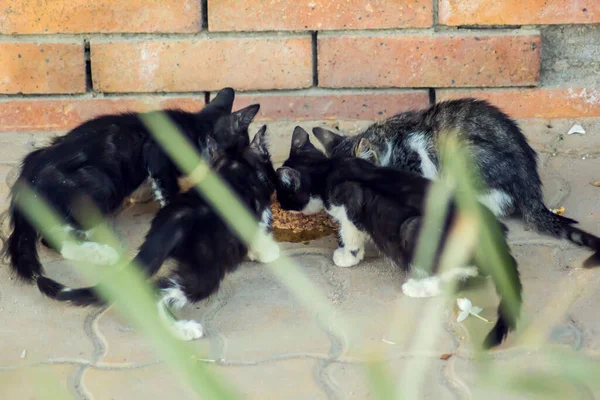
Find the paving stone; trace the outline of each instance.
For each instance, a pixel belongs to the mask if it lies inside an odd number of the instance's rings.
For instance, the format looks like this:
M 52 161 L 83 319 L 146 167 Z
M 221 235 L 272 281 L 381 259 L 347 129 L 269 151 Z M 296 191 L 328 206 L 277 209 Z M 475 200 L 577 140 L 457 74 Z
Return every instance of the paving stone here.
M 174 399 L 189 400 L 197 398 L 192 389 L 182 382 L 171 366 L 167 364 L 159 364 L 140 368 L 121 370 L 104 370 L 93 368 L 86 370 L 83 376 L 83 382 L 84 390 L 89 393 L 89 397 L 96 399 L 132 399 L 137 398 L 150 399 Z
M 208 321 L 209 327 L 220 334 L 223 344 L 222 358 L 228 361 L 256 361 L 284 354 L 312 354 L 325 355 L 329 354 L 331 344 L 327 335 L 317 322 L 313 314 L 297 301 L 293 295 L 268 270 L 266 266 L 256 263 L 247 263 L 226 279 L 226 284 L 223 289 L 229 291 L 227 298 L 223 299 L 222 306 Z M 331 291 L 337 290 L 321 272 L 325 262 L 324 256 L 308 255 L 294 258 L 303 269 L 309 279 L 318 287 L 322 294 L 326 295 Z M 199 319 L 194 313 L 192 317 Z
M 567 376 L 559 373 L 551 373 L 556 370 L 542 353 L 535 353 L 531 354 L 521 354 L 517 357 L 503 358 L 494 358 L 491 364 L 481 365 L 473 360 L 460 357 L 453 357 L 449 359 L 447 369 L 449 377 L 452 383 L 472 393 L 472 398 L 481 398 L 497 400 L 511 399 L 518 400 L 537 398 L 547 398 L 551 394 L 557 396 L 551 398 L 574 399 L 593 399 L 599 392 L 597 383 L 592 387 L 586 386 L 581 382 L 569 381 Z M 491 381 L 487 378 L 486 371 L 495 375 L 495 379 Z M 527 390 L 537 390 L 540 397 L 534 397 L 532 393 Z M 536 379 L 545 378 L 544 382 L 540 384 L 533 383 Z M 512 380 L 507 380 L 506 375 L 512 376 Z
M 33 136 L 25 133 L 4 133 L 0 135 L 0 162 L 3 163 L 18 164 L 26 154 L 34 150 L 33 143 L 34 145 Z
M 66 359 L 89 360 L 93 357 L 94 347 L 92 342 L 85 332 L 84 324 L 91 311 L 85 308 L 78 308 L 52 301 L 42 296 L 37 287 L 23 284 L 18 282 L 10 275 L 9 267 L 3 263 L 0 267 L 0 282 L 3 282 L 0 292 L 0 318 L 2 325 L 0 332 L 0 366 L 12 366 L 23 365 L 51 359 Z M 49 276 L 68 284 L 76 284 L 77 280 L 82 283 L 64 263 L 43 263 Z M 23 359 L 23 351 L 27 351 Z
M 356 331 L 347 336 L 346 347 L 341 359 L 363 360 L 373 357 L 384 358 L 417 353 L 422 350 L 413 348 L 414 333 L 423 319 L 423 313 L 428 309 L 431 302 L 426 299 L 410 299 L 401 292 L 401 285 L 407 278 L 406 274 L 382 258 L 375 256 L 366 259 L 360 264 L 351 268 L 338 268 L 328 259 L 328 268 L 334 272 L 334 277 L 344 286 L 346 295 L 338 308 L 341 315 L 345 316 L 350 324 Z M 427 352 L 438 354 L 451 352 L 455 346 L 453 338 L 445 331 L 444 326 L 448 312 L 442 308 L 439 322 L 440 333 L 434 349 L 427 349 Z
M 361 364 L 335 363 L 328 367 L 327 373 L 331 381 L 342 395 L 341 398 L 354 399 L 374 399 L 378 398 L 377 393 L 372 387 L 367 374 L 367 364 Z M 418 399 L 431 400 L 455 399 L 456 397 L 447 385 L 446 379 L 443 375 L 443 371 L 446 361 L 433 358 L 429 364 L 426 371 L 426 376 L 424 380 L 424 386 Z M 410 368 L 411 362 L 411 358 L 400 360 L 395 360 L 382 364 L 387 377 L 391 379 L 396 386 L 407 384 L 401 380 L 406 368 Z
M 51 393 L 53 398 L 59 398 L 63 399 L 72 398 L 73 394 L 70 390 L 69 385 L 69 381 L 78 367 L 75 365 L 42 365 L 33 367 L 20 368 L 12 370 L 0 370 L 0 395 L 3 399 L 18 400 L 28 400 L 50 398 Z
M 326 395 L 319 387 L 314 377 L 316 360 L 294 360 L 273 361 L 253 366 L 237 366 L 215 367 L 215 371 L 226 380 L 246 399 L 312 399 L 316 400 L 327 399 Z

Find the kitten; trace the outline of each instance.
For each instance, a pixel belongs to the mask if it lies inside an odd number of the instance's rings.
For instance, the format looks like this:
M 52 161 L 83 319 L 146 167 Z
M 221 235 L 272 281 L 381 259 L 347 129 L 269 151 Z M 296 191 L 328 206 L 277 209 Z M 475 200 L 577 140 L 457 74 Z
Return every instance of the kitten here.
M 155 198 L 164 206 L 179 190 L 178 177 L 182 174 L 154 139 L 136 113 L 102 116 L 83 123 L 65 135 L 54 139 L 50 145 L 35 151 L 25 157 L 17 183 L 25 183 L 48 202 L 64 219 L 66 226 L 61 228 L 72 232 L 84 242 L 79 244 L 66 243 L 58 249 L 65 258 L 101 264 L 116 263 L 117 253 L 110 246 L 86 241 L 92 233 L 84 231 L 73 215 L 73 203 L 83 196 L 92 200 L 95 206 L 105 215 L 116 210 L 129 195 L 149 177 L 153 182 Z M 214 100 L 198 113 L 192 113 L 179 110 L 164 110 L 192 145 L 202 152 L 206 147 L 207 138 L 212 137 L 224 148 L 238 149 L 248 144 L 249 140 L 247 129 L 259 109 L 258 103 L 231 114 L 234 97 L 234 89 L 226 88 L 218 93 Z M 7 250 L 13 270 L 22 281 L 33 282 L 43 271 L 37 253 L 36 243 L 41 234 L 28 220 L 18 206 L 18 193 L 13 191 L 10 209 L 13 231 L 8 240 Z
M 415 251 L 425 209 L 425 202 L 430 180 L 414 173 L 390 168 L 378 167 L 367 161 L 352 157 L 335 157 L 329 159 L 310 142 L 308 134 L 298 126 L 293 135 L 290 156 L 278 171 L 277 197 L 283 209 L 302 210 L 314 198 L 318 197 L 323 203 L 326 210 L 340 225 L 340 246 L 333 254 L 333 262 L 339 267 L 350 267 L 357 264 L 364 256 L 364 242 L 369 237 L 382 254 L 400 268 L 409 268 L 420 278 L 407 280 L 402 286 L 403 294 L 412 297 L 429 297 L 439 295 L 444 284 L 451 280 L 465 280 L 479 275 L 482 265 L 457 267 L 447 272 L 431 277 L 423 270 L 411 264 Z M 505 300 L 501 299 L 498 311 L 498 320 L 484 341 L 487 348 L 500 344 L 509 332 L 515 328 L 518 316 L 510 313 Z M 457 215 L 454 204 L 451 205 L 436 252 L 434 267 L 432 273 L 436 272 L 440 256 Z M 510 255 L 506 273 L 517 292 L 520 310 L 522 288 L 515 259 Z M 492 222 L 497 219 L 486 207 L 481 207 L 486 218 Z M 501 225 L 504 229 L 503 247 L 509 251 L 506 241 L 506 229 Z
M 161 209 L 152 220 L 151 227 L 140 249 L 135 261 L 149 277 L 155 276 L 167 258 L 173 258 L 177 263 L 175 271 L 165 278 L 158 279 L 157 286 L 163 294 L 158 306 L 162 318 L 167 318 L 166 307 L 180 308 L 189 302 L 199 302 L 217 291 L 226 274 L 235 270 L 248 254 L 247 246 L 198 192 L 194 188 L 175 196 L 169 204 Z M 239 156 L 217 152 L 212 155 L 214 169 L 229 185 L 239 198 L 260 221 L 259 226 L 261 230 L 270 230 L 271 220 L 270 202 L 275 188 L 276 174 L 271 163 L 266 141 L 266 126 L 262 126 L 251 143 Z M 70 289 L 42 275 L 37 281 L 39 289 L 47 296 L 60 301 L 67 301 L 79 306 L 102 304 L 104 300 L 97 296 L 94 288 Z M 169 324 L 174 334 L 184 340 L 198 339 L 203 334 L 201 325 L 194 321 L 177 321 Z M 279 257 L 279 247 L 270 240 L 269 245 L 254 248 L 254 255 L 262 262 L 271 262 Z
M 568 240 L 580 246 L 586 246 L 600 254 L 600 238 L 584 232 L 572 226 L 577 221 L 555 214 L 548 210 L 543 201 L 542 186 L 537 167 L 537 155 L 515 122 L 497 108 L 484 101 L 467 98 L 439 103 L 426 109 L 402 113 L 372 125 L 365 132 L 353 137 L 344 137 L 320 128 L 313 129 L 313 133 L 324 146 L 329 156 L 356 156 L 370 161 L 380 166 L 387 166 L 402 170 L 415 172 L 429 179 L 437 179 L 439 175 L 439 137 L 446 132 L 456 132 L 466 145 L 487 188 L 478 199 L 498 217 L 519 214 L 528 228 L 533 228 L 542 233 Z

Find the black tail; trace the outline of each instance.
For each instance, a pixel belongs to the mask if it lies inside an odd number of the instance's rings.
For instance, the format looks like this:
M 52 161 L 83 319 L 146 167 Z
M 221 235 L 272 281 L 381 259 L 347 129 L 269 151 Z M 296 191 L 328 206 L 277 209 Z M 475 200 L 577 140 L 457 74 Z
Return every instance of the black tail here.
M 498 280 L 494 279 L 496 290 L 500 298 L 500 301 L 497 312 L 498 318 L 495 325 L 484 340 L 484 348 L 488 349 L 496 346 L 502 343 L 510 331 L 512 331 L 516 328 L 522 305 L 522 285 L 518 269 L 518 264 L 514 258 L 510 253 L 510 249 L 504 240 L 505 248 L 503 252 L 504 257 L 503 264 L 505 268 L 503 272 L 508 277 L 508 290 L 512 290 L 515 302 L 512 309 L 509 304 L 499 289 Z M 490 271 L 493 279 L 496 271 Z
M 8 239 L 8 243 L 7 250 L 12 268 L 18 277 L 22 280 L 29 283 L 33 283 L 38 276 L 42 275 L 43 269 L 38 257 L 37 248 L 37 242 L 39 235 L 36 229 L 29 222 L 23 214 L 13 205 L 10 210 L 13 230 Z
M 155 217 L 150 230 L 145 239 L 134 261 L 136 265 L 143 269 L 149 279 L 158 272 L 164 262 L 171 254 L 183 236 L 183 228 L 177 218 L 160 223 L 160 219 Z M 45 295 L 55 300 L 69 302 L 73 305 L 82 307 L 96 305 L 103 305 L 107 303 L 98 293 L 97 287 L 92 287 L 76 289 L 67 288 L 63 285 L 49 278 L 40 275 L 37 279 L 37 284 L 40 291 Z M 118 279 L 118 277 L 114 277 L 111 279 Z
M 526 222 L 533 226 L 539 232 L 563 239 L 566 239 L 577 245 L 589 248 L 596 252 L 584 262 L 584 267 L 591 267 L 600 265 L 600 238 L 597 237 L 573 226 L 577 221 L 553 213 L 543 206 L 537 207 L 535 212 L 525 214 Z

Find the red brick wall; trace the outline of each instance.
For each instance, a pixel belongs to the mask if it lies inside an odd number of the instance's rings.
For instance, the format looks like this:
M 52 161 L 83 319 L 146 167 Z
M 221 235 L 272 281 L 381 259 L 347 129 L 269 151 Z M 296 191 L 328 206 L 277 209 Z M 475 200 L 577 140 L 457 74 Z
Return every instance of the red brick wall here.
M 207 97 L 224 85 L 248 92 L 238 96 L 237 107 L 258 100 L 263 104 L 260 116 L 264 119 L 378 119 L 410 108 L 426 106 L 433 98 L 442 99 L 474 94 L 498 104 L 516 118 L 561 118 L 600 117 L 600 77 L 595 87 L 574 84 L 540 85 L 544 26 L 554 24 L 600 24 L 600 0 L 295 0 L 55 0 L 41 3 L 36 0 L 0 1 L 0 132 L 63 131 L 97 114 L 177 105 L 192 110 L 200 108 Z

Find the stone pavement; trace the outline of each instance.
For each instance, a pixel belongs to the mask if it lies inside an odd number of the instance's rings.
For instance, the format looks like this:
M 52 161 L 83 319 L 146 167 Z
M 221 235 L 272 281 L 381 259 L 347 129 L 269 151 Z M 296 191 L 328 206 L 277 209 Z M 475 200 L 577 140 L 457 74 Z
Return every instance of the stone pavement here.
M 430 301 L 403 297 L 400 287 L 405 276 L 372 253 L 360 266 L 348 269 L 336 268 L 330 259 L 336 241 L 330 237 L 306 244 L 282 245 L 333 305 L 356 329 L 355 334 L 344 338 L 333 334 L 316 320 L 263 265 L 249 262 L 225 280 L 221 291 L 209 301 L 184 310 L 184 316 L 202 321 L 207 335 L 193 344 L 216 372 L 249 399 L 362 399 L 375 397 L 368 384 L 365 373 L 367 362 L 374 357 L 383 360 L 388 372 L 397 379 L 419 359 L 428 363 L 421 399 L 477 399 L 485 389 L 485 398 L 505 399 L 521 398 L 507 391 L 491 391 L 478 378 L 471 345 L 484 323 L 474 318 L 458 323 L 452 302 L 444 305 L 439 323 L 440 334 L 431 348 L 415 350 L 411 348 L 416 336 L 416 329 Z M 0 265 L 0 399 L 42 399 L 45 391 L 31 384 L 30 376 L 47 376 L 77 399 L 187 399 L 193 397 L 140 333 L 109 309 L 79 309 L 47 300 L 35 288 L 18 283 L 11 279 L 7 266 Z M 554 314 L 543 336 L 543 341 L 595 357 L 600 356 L 600 322 L 597 311 L 600 301 L 600 272 L 576 268 L 589 252 L 575 248 L 567 243 L 543 237 L 523 230 L 518 222 L 511 222 L 510 244 L 518 260 L 524 284 L 524 307 L 522 327 L 546 313 Z M 597 147 L 599 135 L 588 128 L 599 126 L 597 121 L 587 122 L 588 134 L 582 137 L 560 137 L 569 127 L 549 128 L 541 124 L 531 125 L 527 131 L 537 149 L 543 150 L 540 169 L 545 186 L 547 204 L 552 207 L 565 206 L 566 215 L 579 220 L 584 229 L 600 234 L 599 189 L 590 183 L 600 180 Z M 117 230 L 132 249 L 139 245 L 154 210 L 154 204 L 140 204 L 125 211 L 116 221 Z M 492 354 L 497 367 L 506 370 L 543 365 L 542 353 L 514 346 L 514 340 L 510 340 Z M 20 154 L 31 142 L 0 137 L 3 162 L 0 166 L 1 198 L 5 198 L 8 183 L 14 181 L 16 162 L 5 159 Z M 71 285 L 81 285 L 82 281 L 68 264 L 48 250 L 41 249 L 42 260 L 50 276 Z M 466 294 L 477 305 L 485 307 L 482 315 L 493 318 L 495 311 L 494 291 L 484 287 Z M 573 387 L 573 398 L 592 398 L 600 394 L 598 388 Z M 402 335 L 390 337 L 390 325 L 399 316 Z M 448 360 L 439 359 L 442 354 L 452 354 Z

